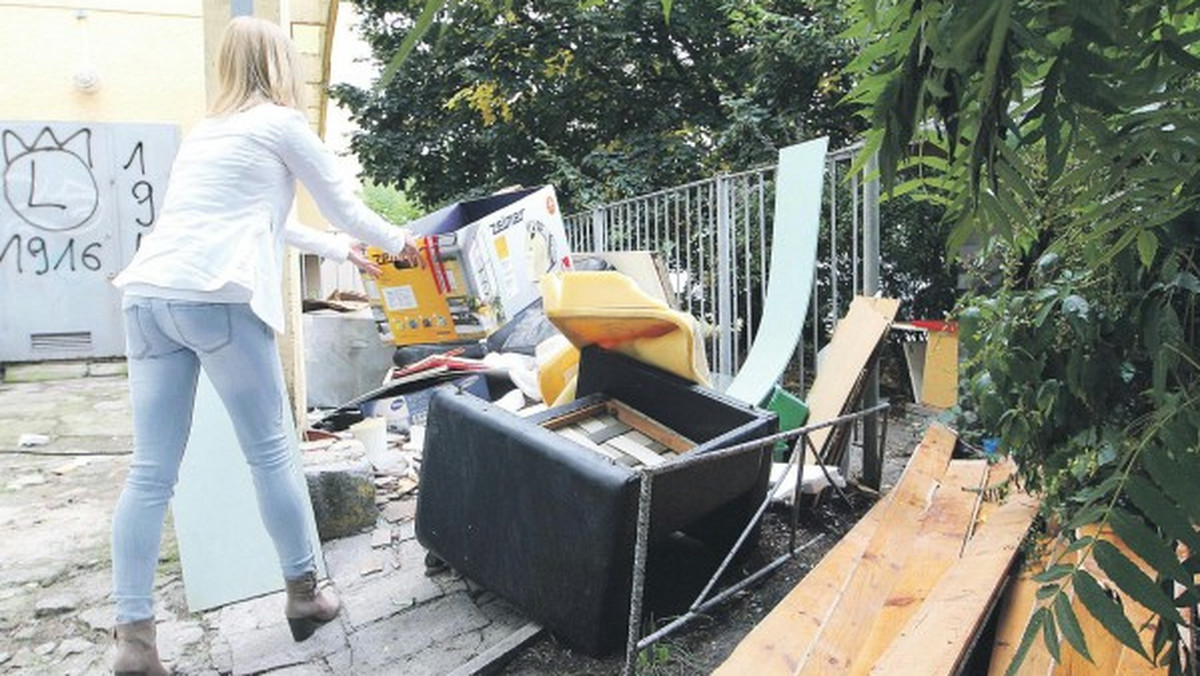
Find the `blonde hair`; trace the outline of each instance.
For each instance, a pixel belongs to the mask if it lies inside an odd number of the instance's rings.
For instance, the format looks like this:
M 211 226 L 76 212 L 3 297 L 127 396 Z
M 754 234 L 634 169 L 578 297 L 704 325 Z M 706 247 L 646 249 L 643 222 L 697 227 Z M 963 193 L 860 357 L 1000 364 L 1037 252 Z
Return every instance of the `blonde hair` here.
M 267 102 L 303 110 L 303 79 L 295 46 L 281 27 L 271 22 L 248 16 L 235 17 L 226 28 L 218 56 L 219 92 L 210 112 L 217 115 L 242 111 L 259 104 Z

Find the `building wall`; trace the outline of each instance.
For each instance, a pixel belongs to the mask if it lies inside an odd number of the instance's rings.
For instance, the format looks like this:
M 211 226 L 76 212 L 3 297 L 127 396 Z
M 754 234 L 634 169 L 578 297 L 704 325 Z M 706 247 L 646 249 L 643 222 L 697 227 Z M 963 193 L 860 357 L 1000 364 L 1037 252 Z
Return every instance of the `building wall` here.
M 323 133 L 328 75 L 328 51 L 337 4 L 326 0 L 95 0 L 74 3 L 50 0 L 0 0 L 0 105 L 0 120 L 19 121 L 128 122 L 178 123 L 185 132 L 203 116 L 215 86 L 215 56 L 223 29 L 237 7 L 251 7 L 255 15 L 274 21 L 283 21 L 299 48 L 307 82 L 308 116 L 315 130 Z M 90 74 L 98 76 L 99 87 L 89 92 L 74 84 L 77 77 L 87 80 Z M 305 221 L 319 226 L 319 216 L 305 212 Z
M 59 3 L 25 0 L 19 3 L 0 2 L 0 83 L 0 120 L 21 121 L 140 122 L 176 123 L 186 130 L 202 116 L 205 108 L 204 35 L 200 0 L 91 0 L 71 8 Z M 72 79 L 91 73 L 98 75 L 100 88 L 90 93 L 79 90 Z
M 0 0 L 0 122 L 162 124 L 177 125 L 184 134 L 202 117 L 215 90 L 215 56 L 224 27 L 234 12 L 247 12 L 285 25 L 296 41 L 304 63 L 310 96 L 308 113 L 315 130 L 322 131 L 331 24 L 337 13 L 329 0 L 25 0 Z M 296 372 L 299 326 L 282 346 L 290 377 Z M 295 259 L 289 265 L 288 300 L 296 320 L 300 307 Z M 316 227 L 325 227 L 322 218 L 301 199 L 300 220 Z M 99 85 L 89 90 L 89 81 Z

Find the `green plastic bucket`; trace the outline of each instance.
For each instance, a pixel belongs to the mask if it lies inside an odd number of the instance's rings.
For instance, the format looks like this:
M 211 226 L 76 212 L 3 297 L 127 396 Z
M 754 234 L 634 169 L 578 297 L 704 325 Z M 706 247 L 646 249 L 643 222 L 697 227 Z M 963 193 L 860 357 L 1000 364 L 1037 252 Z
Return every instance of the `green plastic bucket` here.
M 778 385 L 775 385 L 765 408 L 776 413 L 779 419 L 779 428 L 781 432 L 799 428 L 807 422 L 809 415 L 809 410 L 805 402 Z M 789 444 L 780 441 L 776 446 L 774 453 L 774 461 L 785 461 L 789 450 Z

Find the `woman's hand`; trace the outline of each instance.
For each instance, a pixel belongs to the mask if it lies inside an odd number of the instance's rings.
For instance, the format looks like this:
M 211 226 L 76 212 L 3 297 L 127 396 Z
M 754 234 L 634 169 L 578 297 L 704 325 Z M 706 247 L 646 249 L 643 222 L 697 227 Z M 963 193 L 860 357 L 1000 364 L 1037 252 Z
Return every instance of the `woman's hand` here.
M 396 259 L 405 267 L 421 267 L 422 261 L 417 240 L 411 234 L 406 237 L 405 247 L 396 254 Z
M 350 249 L 348 256 L 348 260 L 354 264 L 362 273 L 367 275 L 373 279 L 377 279 L 380 275 L 382 271 L 379 265 L 373 261 L 367 256 L 366 249 L 366 245 L 359 243 L 355 243 Z

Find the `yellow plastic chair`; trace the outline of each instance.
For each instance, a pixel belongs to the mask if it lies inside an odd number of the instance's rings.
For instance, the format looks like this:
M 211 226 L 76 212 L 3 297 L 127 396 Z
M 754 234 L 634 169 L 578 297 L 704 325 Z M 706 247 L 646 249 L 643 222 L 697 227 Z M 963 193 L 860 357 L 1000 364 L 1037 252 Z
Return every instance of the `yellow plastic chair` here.
M 577 349 L 595 344 L 610 350 L 617 351 L 701 385 L 709 386 L 710 380 L 699 324 L 691 315 L 671 309 L 662 302 L 645 293 L 628 276 L 612 271 L 572 271 L 545 275 L 540 282 L 546 316 Z M 561 392 L 570 385 L 555 389 Z

